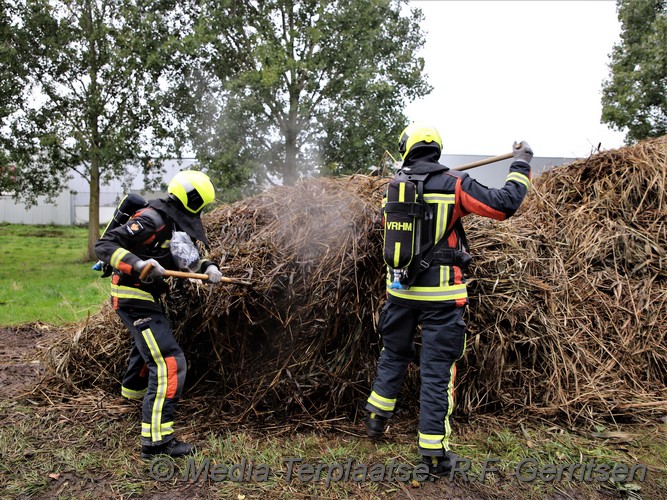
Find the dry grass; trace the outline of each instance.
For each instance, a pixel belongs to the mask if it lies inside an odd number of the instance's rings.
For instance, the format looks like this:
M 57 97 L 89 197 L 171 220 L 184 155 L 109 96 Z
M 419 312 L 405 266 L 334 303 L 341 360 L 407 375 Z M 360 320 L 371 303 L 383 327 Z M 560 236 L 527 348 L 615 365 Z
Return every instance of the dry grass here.
M 663 137 L 627 148 L 605 152 L 551 171 L 539 178 L 520 215 L 505 223 L 491 226 L 481 220 L 474 220 L 469 232 L 477 256 L 472 287 L 472 316 L 469 346 L 474 347 L 466 360 L 462 383 L 465 409 L 472 412 L 489 405 L 522 413 L 565 416 L 569 419 L 616 417 L 642 417 L 667 411 L 667 344 L 665 340 L 667 324 L 667 138 Z

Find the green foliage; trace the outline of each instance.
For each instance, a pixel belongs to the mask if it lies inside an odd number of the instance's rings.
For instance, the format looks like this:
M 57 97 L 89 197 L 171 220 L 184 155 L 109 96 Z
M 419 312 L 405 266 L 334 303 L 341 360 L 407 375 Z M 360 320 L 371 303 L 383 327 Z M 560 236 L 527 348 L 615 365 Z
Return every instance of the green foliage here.
M 90 184 L 90 211 L 89 258 L 93 258 L 92 245 L 98 234 L 99 183 L 127 175 L 127 165 L 141 166 L 144 171 L 160 170 L 160 158 L 176 147 L 168 132 L 172 123 L 160 113 L 164 95 L 161 79 L 168 79 L 174 63 L 169 43 L 178 25 L 172 21 L 183 12 L 178 1 L 76 0 L 27 0 L 20 14 L 20 23 L 13 28 L 13 34 L 24 43 L 15 54 L 19 66 L 25 69 L 23 96 L 33 97 L 8 118 L 11 134 L 7 139 L 13 160 L 21 172 L 20 181 L 14 190 L 15 196 L 31 204 L 39 194 L 55 195 L 62 190 L 73 172 L 78 172 Z
M 364 170 L 378 161 L 385 149 L 394 145 L 406 119 L 402 111 L 406 102 L 431 91 L 423 76 L 423 60 L 415 55 L 425 40 L 419 25 L 422 13 L 414 8 L 408 16 L 402 13 L 403 0 L 356 0 L 350 1 L 273 0 L 244 2 L 211 2 L 187 46 L 206 47 L 206 60 L 190 67 L 187 86 L 191 93 L 180 92 L 178 99 L 180 114 L 189 125 L 192 141 L 200 159 L 229 182 L 230 188 L 244 181 L 256 189 L 272 182 L 294 183 L 299 177 L 317 172 L 344 173 Z
M 645 138 L 661 136 L 667 133 L 667 2 L 663 0 L 617 0 L 618 17 L 622 25 L 621 42 L 613 47 L 610 65 L 611 72 L 610 80 L 604 82 L 602 101 L 603 107 L 602 122 L 607 123 L 617 130 L 627 129 L 626 142 L 631 143 Z
M 0 124 L 8 116 L 17 109 L 26 69 L 17 63 L 17 54 L 23 41 L 19 37 L 16 28 L 16 18 L 18 10 L 16 3 L 6 0 L 0 0 L 0 46 Z
M 0 326 L 15 325 L 38 321 L 51 324 L 60 324 L 75 321 L 95 312 L 108 297 L 108 280 L 99 279 L 99 273 L 93 272 L 90 265 L 82 260 L 86 247 L 86 227 L 0 225 L 0 238 L 3 250 L 0 254 Z

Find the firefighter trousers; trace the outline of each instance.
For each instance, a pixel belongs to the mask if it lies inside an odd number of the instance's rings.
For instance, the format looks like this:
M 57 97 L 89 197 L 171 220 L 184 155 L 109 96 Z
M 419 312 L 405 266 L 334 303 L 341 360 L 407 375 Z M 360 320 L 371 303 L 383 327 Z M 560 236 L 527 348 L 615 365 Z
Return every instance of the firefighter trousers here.
M 449 438 L 451 434 L 450 418 L 454 405 L 454 385 L 456 373 L 456 362 L 464 353 L 466 340 L 465 323 L 463 319 L 464 307 L 450 307 L 426 310 L 415 309 L 387 302 L 380 315 L 378 327 L 383 344 L 371 393 L 367 401 L 366 410 L 388 418 L 393 413 L 398 395 L 409 363 L 415 359 L 416 353 L 414 339 L 417 326 L 421 324 L 420 375 L 421 380 L 418 446 L 420 454 L 426 456 L 442 456 L 449 448 Z
M 162 312 L 154 311 L 124 310 L 119 308 L 116 312 L 130 331 L 132 336 L 128 367 L 122 383 L 122 396 L 136 400 L 143 397 L 141 441 L 141 445 L 156 446 L 173 439 L 173 425 L 175 413 L 185 380 L 187 368 L 183 352 L 174 337 L 167 319 Z

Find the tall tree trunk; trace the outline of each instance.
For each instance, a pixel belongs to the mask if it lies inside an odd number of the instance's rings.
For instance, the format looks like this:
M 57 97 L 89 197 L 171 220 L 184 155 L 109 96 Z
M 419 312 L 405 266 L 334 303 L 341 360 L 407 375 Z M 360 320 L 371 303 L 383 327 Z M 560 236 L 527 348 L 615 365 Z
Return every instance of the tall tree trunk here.
M 94 155 L 91 162 L 90 175 L 90 186 L 89 209 L 88 243 L 86 259 L 90 261 L 97 260 L 94 249 L 94 246 L 100 235 L 99 212 L 100 186 L 99 159 Z
M 99 238 L 100 164 L 100 138 L 98 118 L 101 112 L 98 85 L 98 69 L 97 65 L 98 53 L 94 24 L 93 7 L 92 3 L 88 0 L 85 5 L 84 18 L 84 29 L 87 35 L 89 48 L 92 62 L 89 68 L 90 84 L 89 89 L 87 121 L 91 136 L 90 149 L 91 156 L 90 169 L 90 183 L 88 235 L 87 260 L 91 261 L 96 259 L 94 248 L 96 242 Z
M 297 148 L 296 141 L 297 134 L 295 130 L 289 129 L 287 132 L 285 137 L 286 141 L 286 152 L 284 176 L 283 176 L 285 185 L 294 185 L 298 179 L 296 159 L 298 150 Z
M 297 127 L 298 109 L 298 91 L 295 85 L 292 85 L 289 90 L 290 96 L 290 105 L 287 118 L 287 127 L 285 133 L 285 169 L 283 178 L 286 185 L 294 185 L 298 179 L 297 157 L 298 151 L 297 141 L 298 133 Z

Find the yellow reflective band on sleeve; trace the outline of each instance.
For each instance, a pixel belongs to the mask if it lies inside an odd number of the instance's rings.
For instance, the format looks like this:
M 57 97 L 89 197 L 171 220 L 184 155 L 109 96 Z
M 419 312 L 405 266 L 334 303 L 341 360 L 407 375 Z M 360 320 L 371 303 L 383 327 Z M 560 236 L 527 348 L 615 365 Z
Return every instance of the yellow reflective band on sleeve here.
M 151 438 L 151 424 L 142 422 L 142 427 L 141 436 L 144 437 Z
M 529 178 L 525 175 L 518 172 L 512 172 L 507 176 L 506 181 L 507 182 L 511 181 L 515 181 L 520 183 L 526 186 L 527 189 L 530 189 L 531 182 Z
M 130 253 L 129 251 L 123 248 L 119 248 L 115 251 L 114 251 L 110 259 L 110 264 L 113 268 L 118 269 L 118 265 L 119 265 L 123 257 Z
M 142 399 L 145 394 L 146 394 L 147 390 L 148 389 L 144 389 L 139 391 L 126 388 L 127 387 L 122 387 L 121 390 L 121 395 L 126 398 L 131 399 Z
M 170 243 L 170 239 L 166 240 L 165 241 L 160 247 L 161 248 L 169 248 Z
M 166 398 L 167 384 L 167 365 L 161 353 L 157 342 L 150 328 L 141 331 L 141 333 L 157 366 L 157 387 L 151 415 L 150 432 L 152 441 L 160 441 L 163 436 L 161 427 L 162 423 L 162 410 Z
M 112 284 L 110 291 L 112 297 L 116 297 L 124 299 L 131 299 L 144 300 L 154 302 L 154 298 L 151 294 L 142 290 L 135 288 L 117 285 Z
M 445 436 L 441 434 L 436 435 L 424 434 L 418 431 L 418 446 L 424 449 L 442 450 L 445 438 Z
M 390 282 L 388 279 L 387 284 L 387 291 L 390 295 L 407 300 L 432 301 L 442 301 L 462 299 L 467 298 L 467 289 L 466 284 L 450 285 L 435 287 L 411 287 L 408 289 L 393 289 L 389 288 Z
M 391 412 L 395 409 L 396 398 L 392 399 L 382 397 L 373 390 L 367 401 L 369 403 L 381 410 Z

